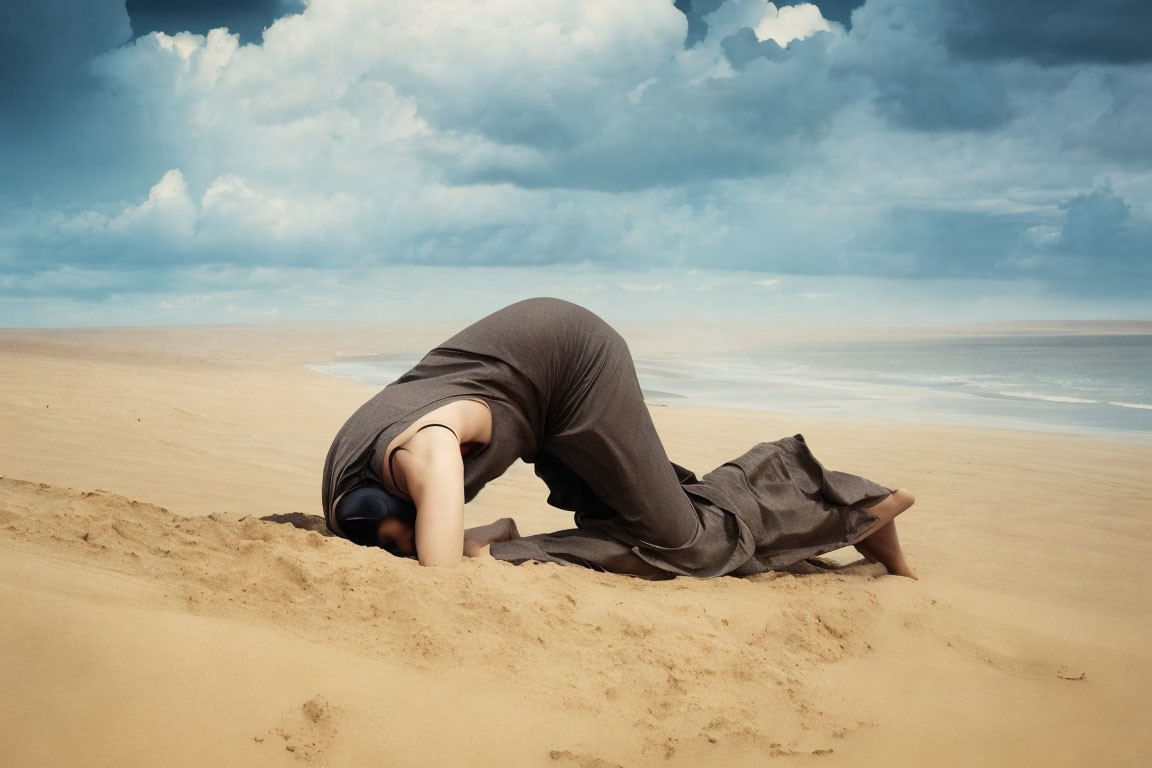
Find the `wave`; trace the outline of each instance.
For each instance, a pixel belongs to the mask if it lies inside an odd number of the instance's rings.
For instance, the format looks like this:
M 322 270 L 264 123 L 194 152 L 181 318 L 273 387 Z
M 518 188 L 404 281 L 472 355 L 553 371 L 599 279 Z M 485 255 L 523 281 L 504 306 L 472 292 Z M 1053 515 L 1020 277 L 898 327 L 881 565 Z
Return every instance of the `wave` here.
M 1152 405 L 1146 404 L 1111 401 L 1107 404 L 1120 407 L 1147 410 L 1152 410 Z
M 1030 392 L 1017 392 L 1001 391 L 1000 396 L 1039 400 L 1051 402 L 1089 404 L 1096 404 L 1100 402 L 1099 400 L 1064 396 L 1050 395 L 1046 395 Z

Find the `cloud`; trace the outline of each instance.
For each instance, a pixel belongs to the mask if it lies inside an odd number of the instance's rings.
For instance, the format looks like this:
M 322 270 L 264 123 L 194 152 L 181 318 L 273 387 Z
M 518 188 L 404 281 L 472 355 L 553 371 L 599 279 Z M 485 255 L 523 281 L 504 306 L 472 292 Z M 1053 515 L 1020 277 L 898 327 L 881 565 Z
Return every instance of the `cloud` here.
M 1004 48 L 990 29 L 1023 24 L 1017 11 L 978 2 L 963 21 L 945 0 L 772 4 L 759 0 L 572 2 L 316 0 L 295 14 L 269 1 L 235 7 L 275 19 L 258 40 L 240 29 L 168 28 L 132 38 L 122 4 L 93 0 L 77 18 L 81 3 L 52 0 L 45 16 L 6 26 L 5 72 L 26 65 L 31 79 L 6 78 L 0 121 L 0 284 L 8 299 L 89 279 L 89 298 L 145 289 L 212 270 L 311 269 L 338 275 L 396 265 L 538 267 L 594 263 L 607 269 L 744 270 L 764 275 L 758 293 L 780 275 L 916 280 L 1019 280 L 1067 295 L 1151 291 L 1143 259 L 1152 211 L 1152 148 L 1144 138 L 1152 107 L 1146 87 L 1152 64 L 1088 55 L 1071 40 L 1122 40 L 1138 10 L 1109 4 L 1079 32 L 1062 21 L 1050 54 Z M 659 276 L 630 285 L 672 284 Z
M 855 27 L 836 65 L 842 71 L 864 75 L 876 109 L 897 127 L 922 131 L 991 130 L 1003 127 L 1016 115 L 1010 85 L 1011 73 L 1000 67 L 978 65 L 951 57 L 939 38 L 942 15 L 941 5 L 933 3 L 911 3 L 900 0 L 873 0 L 854 13 Z
M 1059 236 L 1044 243 L 1044 254 L 1052 262 L 1051 269 L 1066 286 L 1075 290 L 1103 290 L 1127 293 L 1144 293 L 1152 280 L 1152 223 L 1132 217 L 1132 207 L 1106 184 L 1089 192 L 1078 194 L 1063 205 L 1065 214 L 1059 230 Z
M 1152 60 L 1152 48 L 1148 40 L 1148 30 L 1152 28 L 1152 6 L 1142 0 L 1101 0 L 1052 3 L 1046 0 L 1022 0 L 1006 3 L 989 0 L 970 0 L 962 4 L 950 4 L 943 27 L 948 48 L 961 56 L 978 60 L 1024 58 L 1050 67 L 1073 63 L 1092 62 L 1128 64 Z
M 674 0 L 673 6 L 685 15 L 687 23 L 687 29 L 684 43 L 686 47 L 691 47 L 704 39 L 708 32 L 708 24 L 704 18 L 724 5 L 724 0 Z
M 908 277 L 1011 277 L 1017 270 L 1012 259 L 1020 253 L 1025 230 L 1037 224 L 1037 217 L 1026 214 L 993 214 L 975 211 L 937 210 L 898 208 L 887 213 L 872 229 L 857 236 L 848 246 L 845 257 L 838 266 L 860 274 L 897 275 Z
M 772 40 L 783 47 L 793 40 L 801 40 L 809 37 L 818 32 L 832 31 L 832 27 L 823 17 L 819 8 L 811 3 L 803 3 L 793 6 L 784 6 L 778 9 L 774 3 L 768 3 L 768 11 L 755 27 L 754 31 L 758 40 Z
M 688 29 L 685 41 L 687 48 L 695 45 L 706 37 L 712 22 L 708 17 L 724 5 L 724 0 L 675 0 L 674 6 L 684 14 L 688 22 Z M 836 22 L 847 29 L 852 29 L 851 13 L 864 4 L 864 0 L 824 0 L 811 5 L 818 6 L 823 19 Z M 782 10 L 791 6 L 810 4 L 805 0 L 783 0 L 773 6 Z
M 1144 295 L 1152 283 L 1152 224 L 1133 218 L 1131 206 L 1106 184 L 1058 203 L 1059 217 L 1046 212 L 991 214 L 975 211 L 947 211 L 896 209 L 871 231 L 854 239 L 836 271 L 863 274 L 915 277 L 997 278 L 1042 278 L 1061 293 Z

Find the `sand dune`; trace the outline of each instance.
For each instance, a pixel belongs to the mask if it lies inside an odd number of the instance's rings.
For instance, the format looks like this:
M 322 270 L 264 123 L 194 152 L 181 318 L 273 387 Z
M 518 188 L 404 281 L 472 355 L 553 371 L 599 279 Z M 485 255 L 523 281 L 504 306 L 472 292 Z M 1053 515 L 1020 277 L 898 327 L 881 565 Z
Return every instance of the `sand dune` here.
M 892 578 L 842 552 L 843 570 L 830 573 L 651 582 L 557 566 L 468 561 L 456 570 L 427 569 L 266 517 L 304 522 L 319 509 L 319 468 L 332 433 L 373 390 L 302 367 L 332 355 L 394 350 L 395 329 L 348 325 L 340 329 L 230 328 L 0 331 L 0 612 L 0 751 L 11 765 L 363 765 L 641 766 L 762 765 L 770 759 L 826 765 L 1143 764 L 1152 747 L 1146 691 L 1152 680 L 1152 502 L 1152 448 L 1075 437 L 911 425 L 816 422 L 778 414 L 654 406 L 653 415 L 674 459 L 701 473 L 762 440 L 802 431 L 825 464 L 914 490 L 919 500 L 900 527 L 921 581 Z M 468 505 L 469 525 L 511 513 L 525 533 L 567 527 L 571 519 L 544 505 L 544 487 L 519 463 Z M 422 328 L 401 337 L 416 349 L 438 341 L 444 329 Z

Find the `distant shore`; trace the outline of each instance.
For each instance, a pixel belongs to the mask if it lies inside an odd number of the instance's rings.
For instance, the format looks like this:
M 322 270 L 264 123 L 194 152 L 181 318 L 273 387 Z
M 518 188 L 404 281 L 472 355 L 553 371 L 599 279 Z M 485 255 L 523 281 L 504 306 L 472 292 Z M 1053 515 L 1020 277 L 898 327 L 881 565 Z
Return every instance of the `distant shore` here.
M 728 334 L 718 333 L 715 347 L 680 339 L 675 351 L 644 355 L 645 338 L 633 343 L 637 371 L 645 398 L 652 404 L 756 409 L 807 418 L 872 419 L 1017 429 L 1050 433 L 1068 433 L 1152 444 L 1152 334 L 1118 332 L 1120 327 L 1094 323 L 1091 331 L 1077 325 L 1077 333 L 1049 325 L 1037 333 L 1015 325 L 1013 333 L 989 334 L 985 328 L 925 329 L 885 338 L 870 332 L 814 333 L 786 337 L 764 329 L 743 338 L 747 348 L 736 348 Z M 344 356 L 308 365 L 311 369 L 382 388 L 417 363 L 423 351 Z M 623 330 L 631 337 L 641 336 L 641 331 Z M 662 340 L 680 335 L 666 330 Z

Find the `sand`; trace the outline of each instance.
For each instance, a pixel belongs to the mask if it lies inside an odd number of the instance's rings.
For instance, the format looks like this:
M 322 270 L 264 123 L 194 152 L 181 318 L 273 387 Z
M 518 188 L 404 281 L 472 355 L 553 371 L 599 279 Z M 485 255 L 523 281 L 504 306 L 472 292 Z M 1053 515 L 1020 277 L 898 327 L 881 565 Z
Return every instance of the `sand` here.
M 757 443 L 801 431 L 825 465 L 912 490 L 919 501 L 898 523 L 919 582 L 889 576 L 841 551 L 836 573 L 650 582 L 560 566 L 467 561 L 456 569 L 428 569 L 262 516 L 307 521 L 319 512 L 320 469 L 333 432 L 375 389 L 304 367 L 339 354 L 424 350 L 455 328 L 358 325 L 317 328 L 282 326 L 0 331 L 0 756 L 11 766 L 240 765 L 758 766 L 768 763 L 807 765 L 1145 765 L 1152 748 L 1152 599 L 1152 447 L 1066 435 L 893 423 L 845 423 L 754 411 L 652 405 L 651 411 L 673 459 L 701 474 Z M 571 517 L 544 505 L 545 489 L 519 462 L 466 507 L 469 526 L 511 514 L 525 534 L 571 526 Z M 658 350 L 660 336 L 639 330 L 628 337 L 636 355 Z

